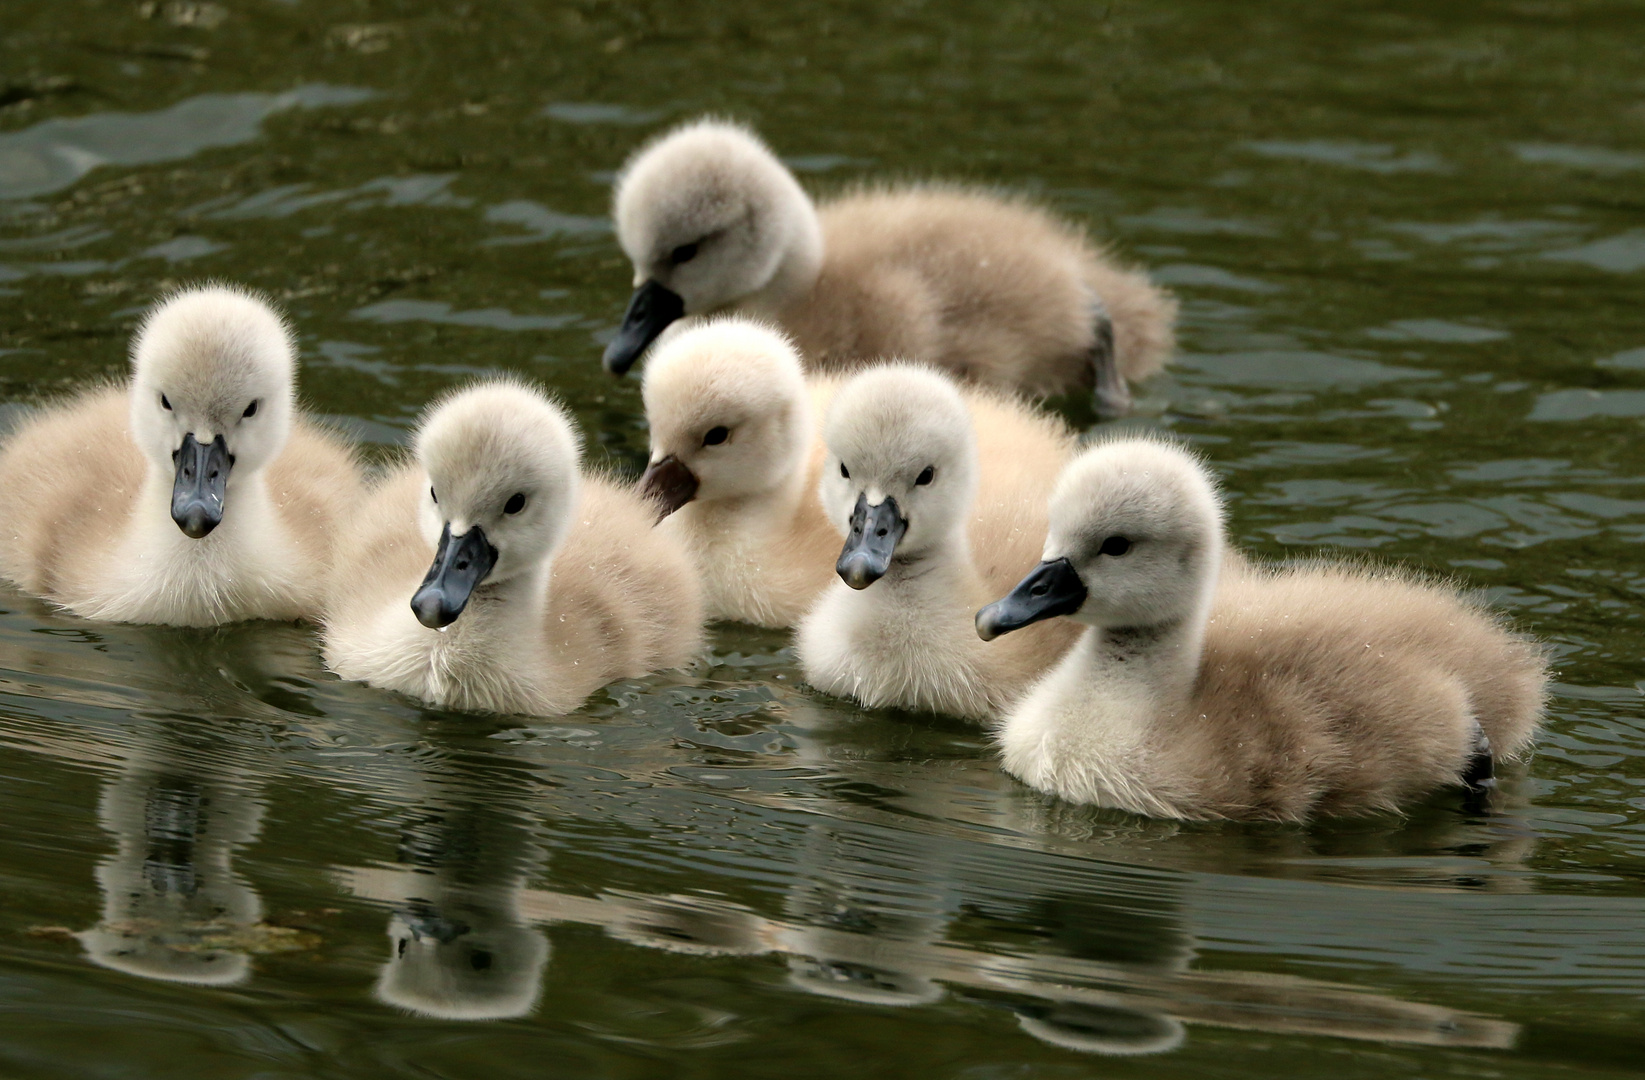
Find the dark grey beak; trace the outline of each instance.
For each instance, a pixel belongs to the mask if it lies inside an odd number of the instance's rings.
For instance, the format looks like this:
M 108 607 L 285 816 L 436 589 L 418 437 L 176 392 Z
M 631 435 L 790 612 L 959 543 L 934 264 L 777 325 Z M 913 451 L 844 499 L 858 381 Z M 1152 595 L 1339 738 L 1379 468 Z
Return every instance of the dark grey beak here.
M 648 280 L 634 292 L 617 335 L 604 352 L 603 360 L 605 368 L 614 375 L 623 376 L 664 328 L 684 315 L 684 302 L 680 296 L 654 280 Z
M 481 527 L 475 525 L 461 537 L 452 538 L 448 522 L 442 533 L 433 564 L 410 604 L 420 623 L 432 629 L 441 629 L 455 621 L 465 608 L 474 589 L 484 580 L 496 562 L 498 552 L 488 542 Z
M 1066 557 L 1041 563 L 1004 598 L 980 610 L 976 616 L 975 623 L 978 634 L 983 640 L 988 641 L 1041 620 L 1057 616 L 1075 614 L 1083 605 L 1087 596 L 1086 588 L 1072 564 Z
M 171 512 L 173 519 L 182 531 L 191 538 L 198 539 L 207 535 L 222 522 L 226 484 L 233 461 L 222 435 L 216 436 L 210 444 L 202 446 L 190 432 L 185 435 L 181 446 L 173 455 L 176 467 Z
M 657 501 L 660 509 L 659 520 L 667 517 L 695 498 L 699 482 L 694 473 L 673 455 L 669 455 L 648 465 L 638 482 L 638 489 L 641 496 Z
M 427 939 L 436 941 L 443 945 L 450 944 L 472 930 L 468 925 L 459 921 L 446 918 L 436 910 L 417 903 L 411 910 L 400 913 L 412 935 L 418 942 Z
M 878 506 L 869 506 L 866 495 L 860 493 L 850 521 L 850 532 L 836 566 L 837 573 L 846 584 L 857 590 L 865 589 L 887 572 L 896 546 L 906 532 L 907 524 L 894 498 L 888 497 Z

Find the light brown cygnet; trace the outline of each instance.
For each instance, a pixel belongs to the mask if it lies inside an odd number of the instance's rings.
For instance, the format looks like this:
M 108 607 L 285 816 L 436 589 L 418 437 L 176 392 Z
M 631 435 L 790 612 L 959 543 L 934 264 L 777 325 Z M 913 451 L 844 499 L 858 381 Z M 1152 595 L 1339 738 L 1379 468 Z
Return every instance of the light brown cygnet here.
M 1084 625 L 1082 637 L 1064 659 L 1006 712 L 997 735 L 1006 769 L 1037 789 L 1074 801 L 1169 818 L 1240 818 L 1303 821 L 1315 816 L 1397 810 L 1447 784 L 1486 784 L 1495 763 L 1526 748 L 1543 713 L 1547 668 L 1542 649 L 1448 587 L 1395 570 L 1324 562 L 1274 569 L 1252 566 L 1226 548 L 1221 501 L 1204 465 L 1178 445 L 1132 438 L 1099 444 L 1070 462 L 1056 485 L 1042 563 L 1006 597 L 978 613 L 978 633 L 991 638 L 1046 620 Z
M 231 286 L 209 286 L 176 292 L 148 314 L 132 345 L 132 376 L 128 386 L 93 389 L 28 418 L 0 448 L 0 573 L 23 589 L 85 617 L 123 622 L 207 626 L 248 619 L 319 618 L 338 529 L 359 506 L 363 492 L 359 467 L 347 442 L 304 419 L 295 406 L 295 342 L 285 322 L 262 298 Z
M 580 472 L 578 435 L 563 410 L 528 385 L 496 380 L 458 392 L 430 409 L 414 440 L 414 458 L 384 481 L 339 543 L 339 558 L 325 623 L 325 659 L 337 674 L 457 709 L 551 715 L 564 713 L 613 680 L 680 666 L 697 656 L 702 644 L 702 604 L 695 571 L 685 550 L 652 528 L 655 512 L 632 488 Z
M 1118 264 L 1073 225 L 1022 199 L 940 183 L 863 188 L 816 206 L 788 169 L 752 131 L 735 124 L 707 118 L 681 126 L 636 152 L 619 176 L 613 210 L 619 239 L 634 267 L 635 291 L 621 329 L 604 354 L 607 368 L 620 374 L 635 362 L 664 327 L 679 317 L 728 310 L 773 320 L 791 336 L 812 371 L 842 371 L 889 358 L 924 361 L 980 384 L 1035 396 L 1094 388 L 1099 413 L 1118 415 L 1130 407 L 1129 385 L 1157 371 L 1172 351 L 1176 303 L 1141 272 Z

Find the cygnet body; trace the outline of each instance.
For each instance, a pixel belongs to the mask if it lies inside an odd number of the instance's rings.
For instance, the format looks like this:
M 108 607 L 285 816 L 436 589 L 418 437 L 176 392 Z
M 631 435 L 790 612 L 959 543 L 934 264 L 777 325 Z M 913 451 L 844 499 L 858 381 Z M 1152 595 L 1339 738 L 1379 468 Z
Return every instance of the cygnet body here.
M 384 479 L 340 543 L 341 556 L 325 623 L 325 661 L 339 675 L 408 694 L 434 704 L 469 710 L 557 715 L 577 707 L 591 692 L 614 680 L 682 665 L 702 648 L 702 605 L 693 567 L 684 549 L 652 529 L 654 509 L 633 491 L 579 471 L 580 439 L 562 409 L 528 386 L 500 380 L 461 391 L 431 409 L 415 436 L 412 461 Z
M 861 189 L 817 207 L 792 174 L 754 133 L 736 124 L 709 119 L 678 127 L 634 154 L 619 176 L 613 210 L 619 241 L 633 264 L 636 293 L 604 360 L 615 373 L 626 371 L 664 327 L 679 317 L 729 309 L 775 320 L 791 335 L 812 370 L 848 370 L 889 356 L 928 362 L 983 385 L 1042 395 L 1093 387 L 1102 413 L 1122 414 L 1131 404 L 1128 384 L 1158 371 L 1172 349 L 1176 303 L 1138 271 L 1122 267 L 1093 246 L 1079 229 L 1020 199 L 935 183 Z
M 1005 714 L 998 733 L 1005 768 L 1035 788 L 1070 800 L 1174 819 L 1242 818 L 1301 821 L 1313 816 L 1395 810 L 1448 783 L 1489 784 L 1492 764 L 1525 748 L 1542 713 L 1547 673 L 1542 651 L 1450 588 L 1389 569 L 1321 563 L 1272 570 L 1253 567 L 1226 550 L 1221 501 L 1205 466 L 1182 448 L 1155 440 L 1124 440 L 1093 446 L 1068 465 L 1056 485 L 1041 565 L 1004 599 L 978 613 L 978 632 L 991 638 L 1060 614 L 1086 627 L 1076 647 Z
M 805 678 L 818 689 L 872 706 L 939 712 L 982 721 L 993 717 L 1063 653 L 1075 636 L 1070 627 L 1057 625 L 1002 652 L 978 640 L 973 625 L 976 600 L 998 594 L 1034 550 L 1045 521 L 1044 501 L 1056 472 L 1072 451 L 1072 438 L 1061 422 L 1001 397 L 980 411 L 947 376 L 921 365 L 893 364 L 866 370 L 843 384 L 831 401 L 823 430 L 827 451 L 818 493 L 829 521 L 846 540 L 836 566 L 840 580 L 825 591 L 798 627 L 796 643 Z M 987 428 L 995 445 L 986 458 L 980 456 L 977 432 Z M 990 479 L 979 497 L 979 476 L 987 471 Z
M 231 287 L 213 286 L 180 291 L 149 312 L 133 343 L 130 385 L 91 390 L 27 419 L 0 450 L 0 573 L 25 590 L 88 618 L 204 627 L 252 618 L 319 618 L 336 533 L 363 496 L 358 466 L 347 443 L 296 415 L 294 338 L 282 318 L 261 298 Z

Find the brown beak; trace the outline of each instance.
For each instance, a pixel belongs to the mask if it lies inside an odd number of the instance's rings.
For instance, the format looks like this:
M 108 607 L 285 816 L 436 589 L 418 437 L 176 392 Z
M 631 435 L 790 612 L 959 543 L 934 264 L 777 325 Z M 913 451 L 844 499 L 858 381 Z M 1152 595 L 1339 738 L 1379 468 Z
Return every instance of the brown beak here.
M 694 499 L 698 488 L 698 478 L 672 454 L 648 465 L 637 484 L 641 495 L 656 501 L 660 510 L 659 521 L 673 513 Z

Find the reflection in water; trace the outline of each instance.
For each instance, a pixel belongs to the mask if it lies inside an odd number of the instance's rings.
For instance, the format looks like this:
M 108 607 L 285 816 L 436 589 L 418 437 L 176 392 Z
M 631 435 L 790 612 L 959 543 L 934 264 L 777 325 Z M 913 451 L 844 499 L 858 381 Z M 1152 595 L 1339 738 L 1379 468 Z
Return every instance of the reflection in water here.
M 167 981 L 207 985 L 231 985 L 250 974 L 250 951 L 258 949 L 263 906 L 257 892 L 233 870 L 234 853 L 257 837 L 263 816 L 263 802 L 243 778 L 208 765 L 209 755 L 196 754 L 163 724 L 143 728 L 140 752 L 126 761 L 104 788 L 99 804 L 99 822 L 117 840 L 117 850 L 99 865 L 96 876 L 103 895 L 102 917 L 96 926 L 77 935 L 93 963 L 127 973 Z
M 233 859 L 259 835 L 266 803 L 261 790 L 273 771 L 264 756 L 267 728 L 243 718 L 247 713 L 286 717 L 306 706 L 296 689 L 317 666 L 305 632 L 292 625 L 248 624 L 205 630 L 127 627 L 112 635 L 105 625 L 49 614 L 40 616 L 54 633 L 0 633 L 0 667 L 28 675 L 8 687 L 25 701 L 54 703 L 48 719 L 28 741 L 31 750 L 107 771 L 98 805 L 98 822 L 117 847 L 95 870 L 103 901 L 100 922 L 76 935 L 92 962 L 124 973 L 173 982 L 224 987 L 248 978 L 253 955 L 310 947 L 313 935 L 263 922 L 264 906 L 255 889 L 233 869 Z M 106 712 L 120 719 L 105 728 L 81 719 Z
M 381 970 L 374 992 L 386 1003 L 431 1017 L 458 1020 L 491 1020 L 526 1016 L 535 1009 L 550 951 L 548 939 L 524 920 L 517 904 L 523 879 L 514 857 L 520 852 L 504 844 L 485 845 L 487 840 L 466 830 L 463 810 L 436 813 L 412 826 L 401 859 L 411 864 L 406 870 L 384 872 L 379 881 L 395 904 L 389 921 L 390 957 Z
M 1231 971 L 1204 972 L 1053 956 L 995 954 L 948 941 L 902 941 L 766 918 L 738 904 L 703 898 L 608 892 L 591 899 L 541 890 L 524 890 L 519 897 L 520 908 L 533 922 L 570 922 L 602 926 L 624 941 L 675 952 L 751 955 L 765 953 L 891 973 L 894 986 L 937 984 L 1003 1003 L 1017 1011 L 1025 1031 L 1063 1046 L 1112 1053 L 1156 1052 L 1180 1044 L 1180 1022 L 1276 1033 L 1309 1034 L 1433 1046 L 1502 1048 L 1514 1044 L 1516 1024 L 1304 978 Z M 375 870 L 342 870 L 339 875 L 361 895 L 371 895 Z
M 1194 955 L 1192 938 L 1184 927 L 1183 890 L 1185 879 L 1177 875 L 1161 875 L 1149 881 L 1149 888 L 1129 894 L 1055 893 L 1028 897 L 1023 913 L 991 914 L 983 933 L 991 934 L 1017 927 L 1030 927 L 1040 953 L 1099 963 L 1131 972 L 1138 979 L 1167 979 L 1187 972 Z M 1150 1007 L 1138 998 L 1117 994 L 1106 1000 L 1049 999 L 1014 1005 L 1022 1030 L 1041 1040 L 1067 1049 L 1111 1055 L 1140 1055 L 1173 1051 L 1187 1040 L 1183 1023 L 1160 1006 Z
M 418 738 L 407 744 L 397 721 L 375 730 L 380 752 L 337 742 L 323 723 L 286 746 L 313 744 L 307 767 L 325 781 L 367 786 L 400 828 L 392 864 L 341 872 L 352 891 L 387 906 L 388 950 L 374 981 L 378 1000 L 422 1016 L 475 1021 L 525 1016 L 537 1007 L 551 955 L 545 924 L 599 925 L 615 940 L 667 953 L 770 958 L 791 990 L 860 1007 L 915 1007 L 951 999 L 1011 1014 L 1026 1034 L 1058 1047 L 1105 1054 L 1155 1054 L 1184 1044 L 1187 1024 L 1451 1047 L 1511 1046 L 1514 1024 L 1314 980 L 1194 968 L 1201 897 L 1186 893 L 1198 876 L 1092 864 L 1110 841 L 1085 834 L 1077 863 L 907 827 L 913 819 L 948 820 L 973 815 L 996 829 L 1015 812 L 1046 805 L 1018 795 L 989 768 L 968 758 L 944 764 L 947 785 L 914 784 L 943 740 L 911 743 L 908 727 L 862 721 L 835 730 L 817 719 L 794 730 L 798 753 L 835 797 L 828 815 L 782 815 L 788 824 L 753 842 L 716 834 L 695 811 L 711 804 L 650 787 L 637 821 L 608 796 L 631 788 L 579 789 L 582 766 L 566 767 L 564 744 L 494 739 L 418 712 Z M 290 656 L 277 660 L 275 627 L 193 634 L 133 631 L 112 645 L 0 639 L 0 660 L 53 681 L 60 696 L 88 677 L 105 688 L 134 680 L 145 702 L 176 701 L 200 721 L 129 713 L 109 728 L 50 722 L 30 727 L 29 748 L 112 768 L 102 796 L 102 823 L 118 843 L 98 873 L 106 904 L 101 922 L 80 937 L 96 961 L 150 977 L 223 984 L 244 980 L 255 954 L 286 946 L 230 860 L 256 836 L 274 759 L 263 759 L 273 723 L 234 721 L 227 710 L 304 705 L 312 650 L 293 630 Z M 769 916 L 744 904 L 692 895 L 651 895 L 580 878 L 560 891 L 529 887 L 547 865 L 536 824 L 547 810 L 564 817 L 568 837 L 596 825 L 604 847 L 636 825 L 651 840 L 671 835 L 690 812 L 692 845 L 739 852 L 780 875 Z M 1309 833 L 1206 831 L 1225 865 L 1247 844 L 1271 858 L 1309 855 Z M 1393 872 L 1382 831 L 1369 832 L 1355 854 L 1381 879 Z M 641 741 L 621 760 L 630 776 L 658 776 L 653 741 Z M 1460 852 L 1446 865 L 1478 875 L 1492 860 Z M 624 866 L 662 852 L 648 839 L 621 857 Z M 1048 820 L 1032 832 L 1053 849 L 1065 846 Z M 1060 825 L 1088 827 L 1100 820 L 1087 814 Z M 195 644 L 148 654 L 148 643 Z M 103 699 L 72 691 L 87 709 Z M 1477 890 L 1460 879 L 1428 883 Z
M 1161 1053 L 1177 1049 L 1186 1041 L 1186 1030 L 1180 1021 L 1160 1013 L 1121 1007 L 1108 1007 L 1086 1003 L 1057 1001 L 1025 1007 L 1019 1011 L 1019 1022 L 1025 1032 L 1045 1042 L 1075 1051 L 1116 1056 Z
M 395 801 L 407 805 L 394 866 L 370 870 L 371 897 L 391 905 L 389 957 L 380 970 L 374 992 L 382 1002 L 422 1015 L 448 1020 L 498 1020 L 527 1016 L 536 1008 L 550 954 L 548 938 L 521 913 L 520 898 L 528 877 L 545 859 L 523 818 L 510 814 L 508 763 L 489 757 L 471 772 L 468 761 L 454 755 L 441 759 L 399 760 L 408 767 L 393 780 Z
M 822 930 L 788 957 L 789 984 L 812 993 L 865 1004 L 905 1006 L 932 1003 L 945 996 L 941 986 L 923 972 L 899 967 L 896 956 L 835 955 L 829 944 L 835 932 L 860 936 L 865 944 L 880 941 L 936 942 L 944 937 L 959 903 L 951 868 L 935 863 L 926 850 L 911 848 L 886 859 L 886 853 L 862 850 L 862 834 L 820 824 L 806 830 L 797 879 L 785 896 L 785 910 L 798 927 Z M 895 876 L 887 873 L 888 863 L 897 863 Z
M 1185 1024 L 1443 1047 L 1509 1048 L 1519 1031 L 1514 1023 L 1310 979 L 1252 972 L 1192 970 L 1193 944 L 1175 894 L 1105 898 L 1059 896 L 1033 899 L 1023 910 L 978 913 L 943 877 L 934 877 L 936 903 L 912 915 L 904 897 L 873 898 L 866 872 L 855 880 L 848 848 L 827 824 L 818 827 L 805 882 L 784 894 L 789 917 L 772 919 L 738 903 L 701 896 L 653 895 L 614 889 L 589 897 L 521 886 L 518 864 L 502 858 L 484 915 L 508 930 L 488 941 L 489 950 L 514 949 L 514 956 L 489 961 L 521 981 L 509 984 L 528 1010 L 548 957 L 547 942 L 530 943 L 529 924 L 571 923 L 602 927 L 613 938 L 637 946 L 692 956 L 781 956 L 788 967 L 791 988 L 874 1007 L 928 1005 L 950 994 L 1014 1012 L 1024 1033 L 1066 1049 L 1113 1055 L 1160 1053 L 1185 1043 Z M 339 867 L 336 877 L 356 895 L 392 906 L 396 951 L 428 957 L 428 984 L 454 995 L 437 1001 L 393 1002 L 428 1014 L 463 1019 L 484 1018 L 486 1001 L 503 1002 L 505 994 L 473 991 L 464 952 L 425 943 L 442 935 L 461 942 L 471 913 L 411 870 Z M 439 899 L 420 909 L 412 903 L 413 884 Z M 911 877 L 942 872 L 916 859 L 907 867 Z M 395 961 L 378 986 L 390 984 Z
M 961 868 L 945 864 L 957 849 L 950 845 L 921 845 L 912 838 L 878 839 L 893 850 L 870 851 L 866 834 L 825 823 L 808 829 L 799 880 L 784 896 L 789 922 L 774 937 L 774 950 L 788 953 L 789 984 L 810 993 L 870 1005 L 908 1006 L 935 1003 L 947 995 L 944 983 L 964 982 L 944 975 L 952 968 L 953 937 L 968 930 L 976 898 L 967 899 Z M 1144 895 L 1114 901 L 1099 895 L 1039 898 L 1014 920 L 994 919 L 994 927 L 1019 940 L 1027 927 L 1038 951 L 1094 960 L 1107 978 L 1129 973 L 1155 978 L 1185 969 L 1193 951 L 1180 925 L 1180 879 L 1171 876 Z M 1113 1055 L 1148 1054 L 1174 1049 L 1186 1039 L 1182 1024 L 1150 1002 L 1111 993 L 1073 1000 L 1049 986 L 999 1001 L 1017 1014 L 1024 1032 L 1064 1048 Z M 953 959 L 972 968 L 989 963 L 982 953 L 957 952 Z

